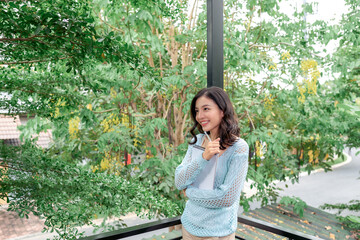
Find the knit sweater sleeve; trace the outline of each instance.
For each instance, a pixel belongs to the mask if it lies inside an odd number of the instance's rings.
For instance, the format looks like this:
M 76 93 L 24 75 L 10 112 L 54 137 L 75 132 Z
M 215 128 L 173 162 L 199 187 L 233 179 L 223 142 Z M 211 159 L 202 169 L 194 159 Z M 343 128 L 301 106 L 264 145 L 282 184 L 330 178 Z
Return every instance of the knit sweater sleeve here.
M 191 186 L 187 188 L 186 193 L 189 199 L 202 206 L 210 208 L 215 208 L 230 207 L 239 199 L 246 177 L 248 166 L 248 156 L 249 148 L 246 142 L 242 141 L 237 147 L 231 157 L 231 161 L 229 166 L 228 171 L 223 184 L 212 190 L 199 189 Z
M 192 156 L 193 145 L 189 145 L 187 152 L 181 164 L 176 168 L 175 175 L 175 184 L 178 189 L 181 190 L 186 188 L 195 181 L 198 175 L 201 171 L 208 163 L 208 161 L 203 158 L 202 155 L 200 155 L 196 157 Z

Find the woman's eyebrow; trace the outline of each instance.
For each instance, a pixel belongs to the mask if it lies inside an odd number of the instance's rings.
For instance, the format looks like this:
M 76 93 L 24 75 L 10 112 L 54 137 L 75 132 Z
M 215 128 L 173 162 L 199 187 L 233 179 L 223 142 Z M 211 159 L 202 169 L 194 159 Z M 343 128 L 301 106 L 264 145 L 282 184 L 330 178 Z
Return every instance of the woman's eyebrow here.
M 206 104 L 201 107 L 204 107 L 210 106 L 212 105 Z
M 211 107 L 211 105 L 207 104 L 204 105 L 199 108 L 207 107 Z M 198 109 L 198 107 L 195 107 L 195 109 Z

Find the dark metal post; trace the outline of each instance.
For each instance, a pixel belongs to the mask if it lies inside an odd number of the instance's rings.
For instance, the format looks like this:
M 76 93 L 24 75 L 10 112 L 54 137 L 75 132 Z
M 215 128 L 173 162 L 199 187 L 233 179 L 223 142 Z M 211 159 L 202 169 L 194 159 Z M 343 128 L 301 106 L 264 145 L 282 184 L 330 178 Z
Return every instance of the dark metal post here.
M 223 42 L 223 0 L 207 0 L 207 87 L 215 86 L 223 88 L 223 73 L 224 65 Z

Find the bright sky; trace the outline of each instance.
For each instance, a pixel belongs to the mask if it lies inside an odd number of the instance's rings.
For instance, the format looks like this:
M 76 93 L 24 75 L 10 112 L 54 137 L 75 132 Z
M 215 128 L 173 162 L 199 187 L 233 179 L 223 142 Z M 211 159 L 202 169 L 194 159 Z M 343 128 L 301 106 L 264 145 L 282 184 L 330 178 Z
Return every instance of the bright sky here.
M 300 8 L 304 2 L 305 1 L 308 3 L 313 2 L 318 2 L 318 7 L 314 10 L 317 12 L 316 16 L 313 16 L 309 18 L 315 19 L 330 20 L 334 17 L 337 21 L 341 19 L 341 15 L 347 11 L 347 7 L 345 6 L 345 2 L 344 0 L 282 0 L 279 5 L 283 8 L 287 8 L 291 4 Z M 194 0 L 189 0 L 189 6 L 193 5 Z M 200 4 L 206 0 L 199 0 Z
M 296 7 L 300 9 L 304 3 L 317 3 L 317 6 L 313 7 L 314 13 L 312 14 L 308 14 L 306 18 L 308 23 L 312 23 L 318 20 L 324 20 L 330 24 L 334 24 L 339 23 L 341 19 L 343 14 L 347 12 L 347 7 L 344 0 L 293 0 L 291 1 L 282 1 L 280 4 L 281 8 L 284 9 Z M 335 48 L 336 44 L 335 42 L 331 42 L 328 46 L 330 52 Z
M 314 15 L 309 17 L 309 20 L 315 19 L 328 20 L 334 19 L 338 22 L 340 20 L 343 13 L 347 12 L 347 8 L 345 5 L 345 1 L 343 0 L 319 0 L 315 1 L 306 1 L 309 2 L 318 2 L 317 12 L 318 13 Z M 296 2 L 303 2 L 303 0 L 296 0 Z
M 306 3 L 316 2 L 317 6 L 313 8 L 315 14 L 309 14 L 306 18 L 307 22 L 311 23 L 317 20 L 323 20 L 331 24 L 335 24 L 339 23 L 341 19 L 343 14 L 344 14 L 348 11 L 348 7 L 345 4 L 345 0 L 294 0 L 290 1 L 284 1 L 280 4 L 281 8 L 285 9 L 290 7 L 290 3 L 294 7 L 301 8 L 302 4 L 306 1 Z M 328 53 L 334 52 L 340 42 L 331 40 L 326 47 Z M 327 80 L 333 79 L 330 72 L 325 72 L 320 68 L 323 73 L 323 76 L 319 78 L 319 82 L 322 83 Z M 326 53 L 321 53 L 318 55 L 326 55 Z
M 314 12 L 312 15 L 308 14 L 305 20 L 309 23 L 313 23 L 317 20 L 323 20 L 327 22 L 332 25 L 338 23 L 341 19 L 343 14 L 349 10 L 345 4 L 345 0 L 282 0 L 279 5 L 280 5 L 280 11 L 286 13 L 290 14 L 294 12 L 294 8 L 301 9 L 303 4 L 306 2 L 307 3 L 317 2 L 318 4 L 313 8 Z M 336 49 L 338 45 L 338 41 L 330 41 L 326 47 L 328 53 L 332 52 Z M 331 79 L 329 75 L 321 77 L 318 81 L 322 82 L 326 79 Z M 195 0 L 189 0 L 189 6 L 192 6 Z M 259 75 L 260 76 L 255 77 L 261 79 L 264 77 Z M 320 53 L 320 55 L 326 55 L 326 53 Z M 204 0 L 199 0 L 201 4 Z M 263 18 L 267 18 L 264 15 Z
M 305 2 L 309 3 L 313 2 L 317 2 L 319 4 L 314 9 L 314 14 L 307 15 L 307 22 L 311 23 L 317 20 L 323 20 L 328 21 L 332 24 L 338 23 L 341 19 L 342 15 L 347 12 L 347 7 L 345 4 L 345 0 L 282 0 L 279 5 L 280 5 L 280 11 L 285 12 L 289 12 L 289 13 L 293 12 L 294 7 L 300 9 Z M 329 44 L 329 51 L 333 50 L 337 44 L 333 42 Z M 189 0 L 189 13 L 192 7 L 195 0 Z M 206 0 L 200 0 L 198 6 Z

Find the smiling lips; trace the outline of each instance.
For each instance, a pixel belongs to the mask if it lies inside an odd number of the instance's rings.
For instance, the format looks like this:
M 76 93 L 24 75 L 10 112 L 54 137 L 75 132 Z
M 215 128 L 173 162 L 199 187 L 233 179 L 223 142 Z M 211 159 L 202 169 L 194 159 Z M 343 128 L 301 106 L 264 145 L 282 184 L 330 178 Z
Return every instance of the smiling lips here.
M 204 126 L 203 127 L 209 123 L 209 121 L 203 121 L 199 123 L 202 125 L 200 126 Z

